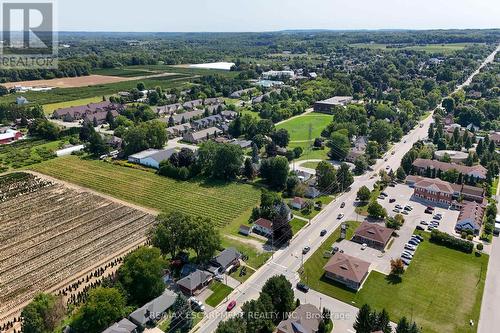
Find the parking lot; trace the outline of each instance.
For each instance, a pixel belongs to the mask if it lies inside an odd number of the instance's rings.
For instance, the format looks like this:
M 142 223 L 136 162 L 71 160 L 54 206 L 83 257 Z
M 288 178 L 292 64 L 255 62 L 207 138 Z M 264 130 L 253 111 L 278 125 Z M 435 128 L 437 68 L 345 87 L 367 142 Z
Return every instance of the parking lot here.
M 419 224 L 422 220 L 429 223 L 434 220 L 433 216 L 438 213 L 442 214 L 438 230 L 457 236 L 454 229 L 459 213 L 458 211 L 435 207 L 434 214 L 424 214 L 428 204 L 412 199 L 413 189 L 404 184 L 399 184 L 394 187 L 387 187 L 384 191 L 388 196 L 383 199 L 378 199 L 378 201 L 387 211 L 389 216 L 393 216 L 397 214 L 394 210 L 397 204 L 404 208 L 407 204 L 413 208 L 411 211 L 407 211 L 408 215 L 402 214 L 405 219 L 404 225 L 396 232 L 397 236 L 392 238 L 389 243 L 384 252 L 370 248 L 362 250 L 360 244 L 347 240 L 342 241 L 338 246 L 339 249 L 344 250 L 345 253 L 369 262 L 372 264 L 371 269 L 386 274 L 390 274 L 390 260 L 400 258 L 406 244 L 414 233 L 416 227 L 420 225 L 427 230 L 427 226 Z M 395 199 L 395 202 L 389 203 L 389 199 Z

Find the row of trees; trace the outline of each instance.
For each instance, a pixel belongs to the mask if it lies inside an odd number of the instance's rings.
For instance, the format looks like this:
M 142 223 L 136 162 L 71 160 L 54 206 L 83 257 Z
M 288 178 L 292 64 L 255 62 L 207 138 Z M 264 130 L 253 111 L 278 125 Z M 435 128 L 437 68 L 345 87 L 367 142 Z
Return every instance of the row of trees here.
M 364 304 L 359 311 L 354 326 L 356 333 L 370 333 L 378 331 L 385 333 L 393 333 L 388 312 L 384 309 L 379 312 L 372 310 L 368 304 Z M 398 333 L 419 333 L 422 331 L 415 322 L 410 322 L 406 317 L 402 317 L 397 324 L 395 332 Z

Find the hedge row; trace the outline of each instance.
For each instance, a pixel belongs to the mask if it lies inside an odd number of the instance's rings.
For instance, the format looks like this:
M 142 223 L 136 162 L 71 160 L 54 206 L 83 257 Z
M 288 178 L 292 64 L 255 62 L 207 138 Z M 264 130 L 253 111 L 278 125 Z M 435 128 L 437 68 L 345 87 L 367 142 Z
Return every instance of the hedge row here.
M 430 241 L 436 244 L 445 246 L 449 248 L 461 251 L 467 253 L 472 253 L 474 248 L 474 244 L 472 242 L 456 238 L 446 233 L 436 230 L 432 230 Z

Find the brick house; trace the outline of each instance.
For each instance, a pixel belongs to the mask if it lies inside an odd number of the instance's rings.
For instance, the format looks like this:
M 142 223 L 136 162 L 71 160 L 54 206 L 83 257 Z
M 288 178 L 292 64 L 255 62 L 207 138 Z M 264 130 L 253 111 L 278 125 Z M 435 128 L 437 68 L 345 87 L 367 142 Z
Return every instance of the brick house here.
M 324 267 L 325 272 L 324 274 L 326 278 L 342 284 L 351 289 L 358 290 L 361 286 L 368 275 L 370 266 L 370 263 L 343 253 L 337 252 L 332 256 Z
M 374 249 L 383 250 L 386 246 L 392 236 L 394 230 L 378 224 L 366 222 L 363 222 L 356 230 L 354 235 L 352 241 L 362 244 L 366 244 Z

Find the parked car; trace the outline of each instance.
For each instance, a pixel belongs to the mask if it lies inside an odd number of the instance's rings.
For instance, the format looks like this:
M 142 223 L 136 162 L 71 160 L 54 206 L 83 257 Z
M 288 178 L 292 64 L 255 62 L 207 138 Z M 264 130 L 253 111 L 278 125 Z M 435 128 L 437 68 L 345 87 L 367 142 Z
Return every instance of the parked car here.
M 386 166 L 386 170 L 389 170 L 390 168 L 390 166 Z
M 416 246 L 420 245 L 419 244 L 419 242 L 418 241 L 414 239 L 410 239 L 408 242 L 408 244 Z
M 426 221 L 423 221 L 423 220 L 419 223 L 422 225 L 428 225 L 430 224 Z
M 205 311 L 205 307 L 203 303 L 194 297 L 192 297 L 189 299 L 192 309 L 199 312 L 203 312 Z
M 308 292 L 310 288 L 306 284 L 299 282 L 298 284 L 297 282 L 296 288 L 297 286 L 297 290 L 299 290 L 305 293 L 307 293 Z
M 309 246 L 305 246 L 307 247 L 304 247 L 302 252 L 304 255 L 308 253 L 309 252 L 311 248 Z
M 365 242 L 364 244 L 362 244 L 361 250 L 365 250 L 368 246 Z
M 333 247 L 333 248 L 332 252 L 335 253 L 339 251 L 339 248 L 337 247 Z
M 339 215 L 338 213 L 337 219 L 340 220 L 344 217 L 344 214 L 340 213 Z
M 402 253 L 401 256 L 402 259 L 406 259 L 410 260 L 414 257 L 405 253 Z
M 411 262 L 411 260 L 405 258 L 401 258 L 403 262 L 406 266 L 409 266 Z
M 385 197 L 388 197 L 388 194 L 384 192 L 381 192 L 381 195 Z
M 236 301 L 234 300 L 233 300 L 227 305 L 227 309 L 226 309 L 228 312 L 232 310 L 233 310 L 236 305 Z
M 408 205 L 404 207 L 404 210 L 411 211 L 414 209 L 410 206 Z
M 416 247 L 414 245 L 407 243 L 404 248 L 407 250 L 414 251 L 416 250 Z
M 392 212 L 399 213 L 401 212 L 400 209 L 396 208 L 392 210 L 394 211 Z
M 412 257 L 413 257 L 413 253 L 407 250 L 405 250 L 401 253 L 409 255 Z
M 412 237 L 411 240 L 414 241 L 416 241 L 419 245 L 421 242 L 421 240 L 415 237 Z
M 436 220 L 441 220 L 442 218 L 442 216 L 438 215 L 434 215 L 433 219 L 434 218 Z
M 400 213 L 404 215 L 409 215 L 409 212 L 406 210 L 404 210 Z
M 431 230 L 437 229 L 437 226 L 433 225 L 429 225 L 427 228 L 428 231 L 433 231 Z
M 425 208 L 427 209 L 426 210 L 434 211 L 434 207 L 429 206 Z
M 425 229 L 423 226 L 419 225 L 417 225 L 416 228 L 418 230 L 424 231 Z
M 432 214 L 432 211 L 427 209 L 423 212 L 426 214 Z
M 322 237 L 326 235 L 327 231 L 328 230 L 324 229 L 322 231 L 321 229 L 320 236 Z
M 340 206 L 340 208 L 344 208 L 345 206 L 345 202 L 342 202 Z
M 394 203 L 396 200 L 397 199 L 391 198 L 389 201 L 389 203 Z
M 424 241 L 424 238 L 422 236 L 418 235 L 414 235 L 411 237 L 416 238 L 420 240 L 420 242 Z
M 383 200 L 385 199 L 385 197 L 381 195 L 380 196 L 379 194 L 378 199 Z
M 403 209 L 404 208 L 400 205 L 398 204 L 394 206 L 396 207 L 395 208 L 399 209 Z

